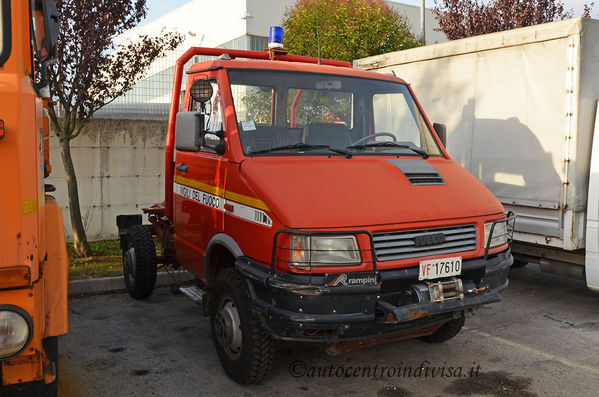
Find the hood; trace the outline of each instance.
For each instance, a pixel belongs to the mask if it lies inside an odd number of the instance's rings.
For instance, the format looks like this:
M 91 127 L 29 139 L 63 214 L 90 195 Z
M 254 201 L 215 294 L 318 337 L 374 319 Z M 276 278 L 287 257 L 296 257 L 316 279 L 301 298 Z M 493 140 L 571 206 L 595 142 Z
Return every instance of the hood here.
M 283 225 L 289 228 L 361 228 L 366 226 L 452 219 L 497 214 L 504 211 L 502 206 L 487 188 L 467 171 L 454 161 L 442 158 L 416 159 L 392 159 L 354 156 L 350 159 L 341 156 L 321 157 L 255 157 L 244 160 L 241 164 L 241 172 L 260 199 L 264 201 Z

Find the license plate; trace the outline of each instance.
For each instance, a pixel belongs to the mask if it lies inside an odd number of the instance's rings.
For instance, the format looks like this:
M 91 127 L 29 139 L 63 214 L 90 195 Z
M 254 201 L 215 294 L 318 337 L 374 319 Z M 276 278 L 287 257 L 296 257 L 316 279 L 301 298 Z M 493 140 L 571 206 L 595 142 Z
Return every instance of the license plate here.
M 420 262 L 419 271 L 419 280 L 434 279 L 459 275 L 461 274 L 462 264 L 462 256 L 454 257 L 431 260 L 423 261 Z

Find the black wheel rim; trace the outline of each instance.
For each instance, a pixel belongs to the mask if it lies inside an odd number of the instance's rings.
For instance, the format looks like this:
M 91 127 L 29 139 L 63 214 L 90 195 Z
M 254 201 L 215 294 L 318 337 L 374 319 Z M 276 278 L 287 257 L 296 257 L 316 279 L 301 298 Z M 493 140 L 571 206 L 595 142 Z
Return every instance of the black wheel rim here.
M 242 337 L 241 320 L 235 304 L 230 298 L 225 298 L 220 304 L 214 319 L 214 327 L 217 340 L 227 355 L 234 361 L 240 358 L 242 346 Z
M 135 283 L 136 265 L 135 250 L 133 246 L 123 252 L 123 262 L 124 274 L 127 281 L 129 285 L 133 286 Z

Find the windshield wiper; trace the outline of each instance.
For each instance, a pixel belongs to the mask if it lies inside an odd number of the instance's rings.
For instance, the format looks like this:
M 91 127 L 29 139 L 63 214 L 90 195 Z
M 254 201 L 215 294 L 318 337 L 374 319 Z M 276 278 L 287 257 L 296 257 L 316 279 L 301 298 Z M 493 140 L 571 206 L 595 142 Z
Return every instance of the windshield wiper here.
M 416 153 L 420 155 L 425 159 L 430 158 L 429 154 L 422 150 L 408 145 L 387 141 L 385 142 L 373 142 L 364 144 L 348 146 L 347 149 L 363 149 L 369 147 L 387 147 L 402 148 L 409 149 Z
M 348 158 L 351 158 L 353 155 L 349 152 L 345 150 L 333 148 L 327 145 L 318 145 L 302 143 L 293 143 L 293 144 L 278 146 L 270 148 L 254 151 L 250 153 L 250 155 L 266 153 L 276 151 L 292 149 L 305 150 L 310 150 L 325 149 L 330 151 L 336 153 L 344 155 Z

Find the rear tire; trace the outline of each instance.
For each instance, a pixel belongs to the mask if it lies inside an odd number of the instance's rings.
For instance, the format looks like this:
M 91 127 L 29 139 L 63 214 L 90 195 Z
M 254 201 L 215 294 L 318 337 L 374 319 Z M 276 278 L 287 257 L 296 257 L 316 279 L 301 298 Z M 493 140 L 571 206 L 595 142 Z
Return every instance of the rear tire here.
M 433 333 L 430 335 L 420 337 L 421 340 L 428 343 L 442 343 L 451 339 L 459 333 L 463 326 L 465 322 L 465 318 L 463 313 L 460 318 L 448 321 Z
M 230 378 L 242 385 L 261 383 L 271 370 L 273 366 L 275 353 L 275 342 L 268 332 L 261 327 L 260 323 L 250 308 L 249 297 L 241 277 L 234 268 L 226 268 L 219 272 L 214 283 L 210 306 L 212 333 L 217 353 L 224 370 Z
M 145 299 L 151 295 L 155 287 L 157 267 L 156 258 L 156 248 L 151 234 L 147 228 L 141 225 L 136 225 L 129 228 L 126 233 L 127 241 L 127 247 L 123 252 L 123 268 L 126 287 L 130 295 L 136 299 Z

